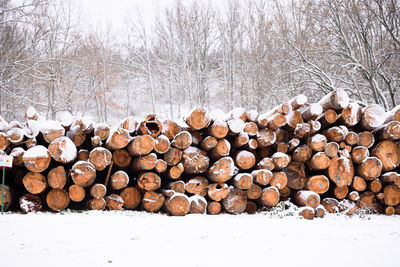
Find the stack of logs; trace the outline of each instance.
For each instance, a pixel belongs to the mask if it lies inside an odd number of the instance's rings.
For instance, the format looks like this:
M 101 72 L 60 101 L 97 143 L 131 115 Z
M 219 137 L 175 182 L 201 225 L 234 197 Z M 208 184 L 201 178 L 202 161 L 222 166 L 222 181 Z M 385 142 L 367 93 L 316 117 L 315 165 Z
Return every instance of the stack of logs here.
M 31 107 L 26 110 L 26 122 L 22 123 L 15 121 L 8 123 L 0 117 L 0 150 L 14 157 L 14 167 L 8 170 L 5 191 L 5 209 L 27 212 L 46 210 L 60 211 L 66 209 L 119 210 L 123 209 L 140 210 L 151 212 L 164 211 L 172 215 L 184 215 L 190 213 L 218 214 L 223 211 L 233 214 L 253 213 L 261 209 L 274 207 L 281 201 L 290 200 L 300 207 L 299 212 L 305 218 L 323 217 L 325 213 L 343 212 L 350 214 L 359 209 L 388 214 L 400 214 L 400 147 L 397 142 L 400 138 L 400 105 L 389 112 L 375 104 L 364 107 L 351 100 L 344 90 L 335 90 L 316 103 L 308 104 L 306 96 L 300 95 L 266 113 L 237 108 L 226 114 L 219 112 L 208 112 L 201 108 L 192 110 L 181 122 L 166 120 L 162 121 L 155 115 L 148 115 L 140 123 L 130 116 L 114 128 L 104 123 L 96 124 L 85 118 L 74 118 L 68 113 L 64 112 L 57 121 L 46 121 Z

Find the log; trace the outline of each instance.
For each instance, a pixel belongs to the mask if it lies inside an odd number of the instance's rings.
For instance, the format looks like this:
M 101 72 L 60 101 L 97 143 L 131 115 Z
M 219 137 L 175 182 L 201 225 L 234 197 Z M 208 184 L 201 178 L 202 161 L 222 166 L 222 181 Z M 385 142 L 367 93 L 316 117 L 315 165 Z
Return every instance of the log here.
M 264 188 L 261 195 L 260 200 L 261 204 L 265 207 L 273 207 L 277 205 L 279 201 L 280 197 L 279 191 L 276 187 L 272 186 L 269 186 L 271 187 Z
M 229 180 L 237 173 L 238 169 L 234 164 L 233 158 L 229 157 L 223 157 L 217 161 L 209 168 L 208 172 L 208 176 L 211 181 L 218 183 L 223 183 Z
M 149 171 L 154 169 L 156 165 L 157 161 L 157 155 L 154 153 L 150 153 L 150 154 L 139 157 L 135 157 L 133 160 L 132 165 L 132 170 L 137 171 Z
M 190 203 L 189 199 L 185 194 L 173 192 L 173 194 L 171 197 L 167 198 L 164 204 L 164 206 L 167 211 L 170 215 L 177 216 L 183 216 L 189 213 L 190 209 Z
M 254 122 L 246 122 L 244 127 L 243 132 L 247 134 L 247 135 L 252 137 L 257 135 L 257 134 L 259 130 L 258 125 Z
M 10 189 L 10 187 L 6 185 L 4 185 L 4 189 L 3 188 L 3 187 L 0 183 L 0 207 L 4 202 L 4 211 L 8 211 L 12 203 L 12 195 Z M 1 192 L 4 190 L 4 200 L 2 199 Z
M 2 132 L 0 132 L 0 150 L 4 150 L 9 146 L 10 142 L 6 134 Z
M 24 194 L 19 200 L 19 205 L 21 209 L 24 213 L 37 212 L 42 210 L 42 202 L 40 197 L 36 195 L 30 194 Z M 1 189 L 1 185 L 0 187 Z
M 71 173 L 71 177 L 74 183 L 78 185 L 80 185 L 84 187 L 88 187 L 92 185 L 94 183 L 96 176 L 96 170 L 93 164 L 89 162 L 81 161 L 77 161 L 72 167 Z
M 182 155 L 182 151 L 179 149 L 171 147 L 164 155 L 164 160 L 167 164 L 168 166 L 172 166 L 176 165 L 181 161 Z
M 339 117 L 338 116 L 335 110 L 331 109 L 329 109 L 327 110 L 319 116 L 318 117 L 316 120 L 320 122 L 321 126 L 321 128 L 325 128 L 330 126 L 330 125 L 335 123 Z
M 157 159 L 156 164 L 154 170 L 159 173 L 162 173 L 166 171 L 168 167 L 167 163 L 163 160 L 161 159 Z
M 202 140 L 201 145 L 200 145 L 202 149 L 206 151 L 210 151 L 212 149 L 216 147 L 218 142 L 216 138 L 212 136 L 208 136 Z
M 322 104 L 317 103 L 313 103 L 306 109 L 302 112 L 302 116 L 304 121 L 307 121 L 314 120 L 320 115 L 323 113 L 323 109 L 321 105 Z
M 170 148 L 170 141 L 166 135 L 160 135 L 156 137 L 154 143 L 154 151 L 158 153 L 159 154 L 165 154 Z
M 77 160 L 80 161 L 87 161 L 89 158 L 89 151 L 85 149 L 80 149 L 77 154 Z
M 143 207 L 146 211 L 151 212 L 156 212 L 160 210 L 164 204 L 165 200 L 165 196 L 163 194 L 152 191 L 148 191 L 144 193 L 142 204 L 143 202 Z
M 161 121 L 158 120 L 157 115 L 153 114 L 148 114 L 150 115 L 145 116 L 144 120 L 140 123 L 137 129 L 138 134 L 143 135 L 149 135 L 154 138 L 161 134 L 163 125 Z
M 351 184 L 354 176 L 354 167 L 352 161 L 345 157 L 341 156 L 339 157 L 337 156 L 332 158 L 331 163 L 328 169 L 328 174 L 330 179 L 339 187 L 347 186 Z
M 99 137 L 101 141 L 103 141 L 107 139 L 110 133 L 110 127 L 105 123 L 98 123 L 94 125 L 94 135 Z M 128 132 L 131 132 L 129 128 L 129 122 L 127 122 L 128 129 L 123 127 L 121 128 L 128 130 Z
M 162 123 L 162 131 L 161 133 L 166 136 L 170 140 L 174 138 L 174 136 L 180 132 L 181 131 L 181 127 L 175 122 L 171 120 L 164 120 Z
M 303 107 L 307 102 L 307 96 L 303 95 L 304 94 L 299 94 L 287 102 L 288 105 L 290 105 L 292 110 L 296 110 Z
M 344 141 L 346 136 L 346 132 L 340 127 L 334 126 L 336 127 L 332 127 L 325 131 L 324 134 L 329 142 L 335 142 L 339 143 Z
M 315 212 L 313 208 L 307 206 L 305 207 L 301 207 L 303 208 L 299 209 L 299 215 L 305 219 L 309 220 L 313 220 L 315 216 Z
M 102 199 L 91 199 L 88 201 L 88 205 L 91 210 L 105 210 L 106 206 L 106 202 L 104 198 L 100 198 Z
M 59 166 L 57 167 L 52 169 L 48 172 L 47 177 L 47 181 L 49 186 L 54 189 L 62 189 L 66 185 L 67 179 L 67 174 L 64 167 L 63 166 Z
M 240 189 L 245 190 L 249 189 L 252 185 L 253 183 L 253 178 L 251 174 L 247 173 L 240 173 L 236 175 L 235 176 L 233 179 L 233 184 L 236 188 Z
M 63 126 L 62 126 L 60 122 L 50 120 L 48 121 L 44 121 L 46 122 L 40 124 L 40 131 L 42 134 L 44 140 L 48 143 L 50 143 L 56 139 L 60 137 L 65 135 L 65 130 Z
M 220 213 L 221 211 L 221 204 L 219 202 L 213 201 L 212 202 L 211 201 L 207 207 L 207 210 L 209 214 L 214 215 L 216 215 Z
M 290 189 L 300 190 L 304 188 L 306 181 L 305 167 L 303 163 L 299 162 L 291 162 L 287 167 L 283 169 L 283 171 L 286 175 L 288 180 L 287 187 L 292 188 Z
M 271 180 L 273 176 L 273 174 L 270 170 L 264 169 L 258 169 L 260 170 L 255 170 L 251 172 L 251 174 L 253 177 L 253 181 L 258 184 L 264 186 L 268 184 Z
M 190 174 L 201 174 L 206 172 L 209 166 L 210 160 L 205 151 L 195 147 L 188 147 L 183 151 L 182 156 L 182 162 L 184 169 L 185 173 Z
M 110 130 L 110 133 L 106 141 L 106 147 L 111 150 L 115 150 L 123 148 L 127 146 L 130 141 L 130 136 L 128 130 L 121 128 L 115 128 Z
M 39 145 L 38 145 L 27 150 L 24 154 L 22 158 L 23 161 L 25 166 L 29 171 L 34 172 L 42 172 L 47 169 L 50 163 L 51 159 L 47 148 L 43 146 Z
M 307 145 L 304 145 L 297 147 L 293 153 L 293 161 L 301 162 L 305 162 L 311 158 L 312 154 L 312 149 Z
M 153 191 L 159 189 L 161 185 L 161 179 L 156 173 L 152 172 L 145 172 L 141 174 L 140 174 L 137 182 L 139 187 L 147 191 Z
M 272 159 L 267 157 L 264 157 L 262 160 L 257 163 L 257 169 L 264 169 L 269 170 L 271 171 L 275 169 L 275 165 Z
M 200 132 L 194 131 L 196 132 L 191 132 L 192 138 L 192 145 L 197 146 L 200 144 L 203 138 Z
M 253 109 L 253 110 L 248 111 L 247 114 L 247 121 L 254 122 L 256 122 L 258 117 L 258 111 Z
M 365 146 L 363 147 L 370 148 L 374 144 L 375 140 L 374 135 L 369 131 L 366 131 L 358 133 L 359 140 L 357 144 L 360 146 Z
M 138 124 L 138 123 L 133 117 L 129 116 L 128 116 L 120 122 L 119 127 L 125 129 L 131 134 L 135 132 L 137 128 Z
M 201 176 L 196 176 L 188 181 L 185 186 L 185 190 L 189 193 L 198 195 L 203 197 L 207 195 L 209 184 L 207 179 Z
M 309 190 L 318 194 L 322 194 L 326 193 L 329 189 L 330 184 L 329 181 L 328 177 L 327 177 L 324 175 L 313 175 L 307 179 L 306 185 L 305 189 Z
M 103 144 L 99 136 L 95 136 L 91 138 L 91 144 L 93 148 L 99 147 L 103 145 Z
M 280 190 L 286 187 L 287 183 L 287 177 L 285 173 L 283 172 L 274 172 L 273 175 L 272 180 L 271 178 L 270 184 L 271 186 L 275 186 L 278 190 Z
M 400 186 L 400 177 L 399 173 L 395 172 L 389 172 L 382 174 L 380 178 L 378 179 L 382 182 L 395 184 L 394 185 Z
M 22 181 L 24 186 L 29 193 L 34 194 L 39 194 L 43 192 L 46 189 L 47 185 L 46 177 L 41 174 L 42 173 L 34 172 L 29 172 L 23 177 Z
M 207 133 L 211 136 L 215 137 L 217 139 L 222 139 L 226 137 L 228 133 L 229 129 L 227 124 L 225 121 L 217 120 L 212 123 L 212 124 L 208 129 Z
M 236 135 L 244 131 L 245 123 L 240 119 L 232 119 L 227 121 L 229 131 L 228 132 L 229 135 Z
M 324 152 L 318 152 L 314 154 L 308 162 L 307 160 L 307 165 L 310 170 L 322 170 L 326 169 L 330 166 L 331 160 Z
M 358 201 L 360 199 L 359 192 L 357 191 L 353 191 L 349 193 L 348 196 L 350 200 L 354 201 Z
M 249 135 L 247 133 L 243 132 L 242 132 L 235 136 L 234 137 L 232 143 L 233 147 L 237 148 L 242 147 L 248 143 L 249 139 Z
M 85 190 L 82 186 L 75 184 L 73 185 L 71 185 L 68 190 L 69 191 L 68 194 L 70 199 L 75 202 L 80 202 L 84 200 L 85 196 L 86 195 Z
M 229 186 L 229 191 L 227 196 L 223 201 L 223 206 L 226 211 L 232 214 L 239 214 L 244 212 L 246 208 L 247 200 L 247 196 L 245 191 L 233 187 L 233 186 Z
M 105 185 L 99 183 L 92 185 L 90 188 L 90 194 L 93 198 L 98 199 L 104 198 L 107 192 Z
M 248 214 L 252 214 L 256 213 L 258 208 L 256 203 L 251 201 L 247 201 L 246 206 L 246 208 L 244 212 Z
M 46 202 L 50 209 L 51 209 L 55 211 L 59 211 L 63 210 L 67 208 L 70 202 L 70 198 L 68 192 L 64 189 L 51 189 L 47 195 L 46 198 Z
M 224 199 L 228 196 L 229 190 L 228 185 L 223 183 L 215 183 L 209 185 L 207 193 L 210 199 L 214 200 L 215 201 L 220 201 Z
M 267 127 L 272 130 L 276 130 L 282 127 L 286 124 L 287 120 L 286 116 L 278 113 L 277 113 L 267 118 Z
M 289 148 L 287 144 L 282 142 L 280 143 L 278 143 L 277 146 L 276 151 L 279 152 L 286 154 L 288 152 Z
M 272 160 L 274 164 L 275 168 L 279 170 L 285 168 L 290 162 L 290 158 L 287 154 L 280 152 L 275 152 L 271 157 Z
M 10 156 L 14 157 L 13 158 L 13 165 L 18 166 L 24 166 L 24 163 L 22 158 L 25 152 L 25 150 L 21 147 L 14 147 L 10 153 Z
M 396 212 L 394 207 L 392 206 L 387 206 L 385 209 L 385 214 L 388 215 L 394 215 Z
M 257 134 L 257 139 L 258 145 L 260 148 L 264 148 L 269 146 L 275 143 L 276 141 L 276 134 L 273 130 L 269 129 L 261 129 Z
M 127 209 L 134 209 L 139 206 L 139 205 L 141 201 L 141 195 L 139 191 L 139 190 L 134 187 L 125 187 L 120 194 L 120 196 L 122 199 L 124 203 L 123 202 L 123 207 Z
M 357 134 L 358 133 L 352 132 L 354 131 L 349 131 L 346 136 L 345 139 L 345 143 L 350 146 L 354 146 L 355 145 L 359 142 L 359 138 Z
M 209 154 L 212 159 L 216 160 L 225 156 L 229 155 L 231 149 L 231 145 L 228 140 L 224 139 L 219 139 L 217 144 L 215 148 L 211 149 Z
M 123 149 L 120 149 L 113 151 L 112 158 L 115 165 L 121 168 L 125 168 L 129 166 L 131 163 L 132 158 L 129 153 L 129 152 Z
M 250 152 L 245 150 L 242 150 L 237 153 L 236 154 L 234 158 L 237 167 L 242 170 L 246 170 L 250 169 L 255 165 L 256 161 L 256 159 L 253 153 Z
M 367 186 L 366 182 L 363 178 L 359 176 L 355 176 L 353 180 L 352 185 L 353 189 L 359 192 L 361 192 L 365 190 Z
M 399 140 L 400 138 L 400 121 L 392 121 L 388 123 L 383 125 L 375 130 L 373 133 L 377 138 L 377 139 L 384 140 Z
M 90 152 L 89 157 L 89 162 L 93 164 L 93 165 L 97 171 L 101 171 L 111 164 L 112 158 L 112 154 L 108 149 L 101 147 L 96 147 Z
M 381 209 L 379 205 L 376 200 L 375 195 L 373 192 L 367 191 L 363 193 L 362 193 L 358 202 L 358 206 L 363 209 L 365 209 L 370 212 L 377 212 Z
M 367 157 L 361 164 L 357 166 L 357 173 L 365 179 L 368 180 L 372 180 L 379 177 L 381 174 L 383 166 L 380 160 L 376 157 Z
M 296 138 L 294 138 L 290 140 L 288 144 L 288 149 L 289 151 L 293 151 L 296 147 L 297 148 L 300 143 L 300 140 Z
M 326 212 L 325 208 L 321 205 L 319 205 L 315 210 L 315 217 L 322 218 L 324 218 L 326 213 Z
M 211 120 L 206 110 L 201 108 L 198 108 L 191 111 L 190 114 L 185 120 L 188 126 L 192 128 L 194 130 L 201 130 L 205 128 L 209 125 Z
M 179 149 L 183 150 L 189 147 L 192 143 L 192 135 L 187 131 L 181 131 L 175 136 L 171 143 L 171 145 Z
M 318 207 L 320 203 L 320 196 L 316 193 L 312 191 L 304 190 L 299 190 L 295 195 L 295 199 L 297 203 L 301 206 L 308 206 L 314 209 Z
M 311 135 L 316 133 L 321 130 L 321 126 L 322 127 L 320 122 L 318 121 L 311 120 L 307 122 L 310 126 L 310 132 L 309 132 Z
M 339 211 L 339 201 L 333 198 L 324 198 L 321 202 L 322 206 L 330 213 L 338 213 Z
M 336 157 L 338 155 L 339 151 L 339 145 L 335 142 L 330 142 L 328 143 L 327 143 L 324 149 L 325 154 L 329 157 L 332 158 Z
M 386 205 L 393 206 L 400 204 L 400 191 L 398 187 L 394 185 L 386 185 L 383 191 L 384 195 L 384 202 Z
M 262 189 L 259 185 L 253 184 L 252 185 L 246 192 L 247 197 L 248 199 L 255 200 L 260 198 L 262 193 Z
M 324 111 L 325 111 L 330 108 L 334 109 L 335 110 L 340 110 L 345 108 L 348 107 L 350 99 L 349 98 L 348 94 L 342 89 L 337 89 L 333 91 L 324 96 L 318 103 L 322 106 L 323 110 Z
M 124 202 L 122 198 L 118 195 L 116 194 L 111 194 L 105 198 L 107 207 L 110 210 L 122 210 Z
M 396 168 L 400 165 L 400 148 L 394 141 L 390 140 L 386 140 L 379 142 L 372 150 L 372 155 L 376 157 L 380 160 L 382 164 L 382 168 L 384 172 L 390 171 Z
M 207 202 L 205 198 L 201 196 L 197 195 L 194 195 L 189 198 L 190 205 L 190 209 L 189 213 L 194 214 L 206 214 L 207 208 Z
M 296 128 L 297 125 L 303 123 L 303 118 L 300 112 L 295 110 L 294 110 L 285 116 L 286 120 L 286 123 L 285 128 L 290 129 L 292 130 Z
M 172 180 L 180 179 L 180 178 L 184 171 L 184 168 L 182 163 L 180 163 L 176 165 L 169 168 L 168 173 L 169 178 L 174 179 Z
M 346 197 L 348 194 L 349 190 L 347 186 L 340 187 L 336 186 L 334 189 L 334 195 L 336 198 L 337 199 L 342 199 L 346 198 Z
M 343 109 L 341 114 L 340 117 L 339 122 L 349 127 L 353 127 L 354 126 L 360 121 L 361 117 L 362 110 L 360 105 L 354 102 L 351 102 L 348 106 Z
M 324 135 L 320 134 L 315 134 L 315 135 L 311 137 L 310 141 L 309 146 L 312 150 L 318 152 L 323 151 L 327 143 L 327 139 Z
M 351 157 L 354 163 L 359 164 L 361 164 L 365 159 L 369 157 L 369 151 L 366 147 L 362 146 L 358 146 L 354 148 L 353 148 L 351 153 Z
M 379 179 L 375 179 L 371 181 L 368 187 L 370 191 L 371 191 L 376 194 L 380 192 L 382 189 L 382 184 L 380 180 Z
M 155 140 L 149 135 L 139 135 L 141 136 L 136 136 L 131 140 L 133 141 L 129 143 L 128 148 L 129 153 L 133 156 L 140 156 L 148 154 L 154 149 L 155 145 Z
M 129 182 L 129 177 L 127 173 L 121 170 L 120 170 L 111 175 L 110 184 L 111 189 L 115 190 L 119 190 L 124 188 L 128 186 Z M 139 175 L 138 184 L 139 186 L 140 176 Z
M 184 181 L 180 180 L 178 181 L 170 182 L 169 185 L 169 189 L 179 193 L 185 193 L 186 187 L 186 185 Z
M 383 107 L 376 104 L 372 104 L 363 109 L 360 123 L 361 127 L 366 130 L 372 130 L 376 129 L 382 125 L 383 125 L 386 120 L 387 116 L 387 115 Z

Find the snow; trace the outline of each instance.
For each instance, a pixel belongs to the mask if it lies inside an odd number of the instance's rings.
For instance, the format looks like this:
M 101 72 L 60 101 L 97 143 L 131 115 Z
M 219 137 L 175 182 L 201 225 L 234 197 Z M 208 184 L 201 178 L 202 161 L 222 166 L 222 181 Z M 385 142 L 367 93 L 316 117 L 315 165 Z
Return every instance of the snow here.
M 40 131 L 44 134 L 46 134 L 50 132 L 51 131 L 59 131 L 57 130 L 63 131 L 63 136 L 65 131 L 63 126 L 62 126 L 60 122 L 51 120 L 47 120 L 49 121 L 44 121 L 40 122 Z
M 49 153 L 47 148 L 41 145 L 37 145 L 29 149 L 24 153 L 23 158 L 23 159 L 28 158 L 45 157 L 49 157 Z
M 322 142 L 326 143 L 327 142 L 327 138 L 324 135 L 320 134 L 315 134 L 315 135 L 311 137 L 311 141 L 312 143 L 317 142 Z
M 387 117 L 387 113 L 385 112 L 384 108 L 376 104 L 373 104 L 365 108 L 365 110 L 368 110 L 369 114 L 368 119 L 369 117 L 369 126 L 373 127 L 371 128 L 376 128 L 382 125 L 385 121 Z
M 56 114 L 56 118 L 64 127 L 68 127 L 72 124 L 74 119 L 71 113 L 67 111 L 61 111 Z
M 232 119 L 240 119 L 241 116 L 246 113 L 246 110 L 242 107 L 237 107 L 233 109 L 230 113 Z
M 264 213 L 252 215 L 214 215 L 191 214 L 181 217 L 172 217 L 164 215 L 130 211 L 91 211 L 82 213 L 70 213 L 6 214 L 0 217 L 0 224 L 7 230 L 2 233 L 2 241 L 0 245 L 3 266 L 11 267 L 24 266 L 58 267 L 83 266 L 126 266 L 133 263 L 142 265 L 151 262 L 151 266 L 209 266 L 248 266 L 265 264 L 266 258 L 269 265 L 282 265 L 282 259 L 285 266 L 317 266 L 322 264 L 328 267 L 337 266 L 338 260 L 327 260 L 327 252 L 347 251 L 352 253 L 340 253 L 340 262 L 345 262 L 347 266 L 373 266 L 398 267 L 397 255 L 400 236 L 400 216 L 369 216 L 364 217 L 327 214 L 324 218 L 317 218 L 312 221 L 301 219 L 297 216 L 288 216 L 281 218 L 277 215 Z M 312 260 L 301 260 L 309 254 L 312 246 Z M 199 252 L 208 252 L 205 257 L 193 257 Z
M 305 94 L 301 94 L 297 96 L 296 99 L 297 103 L 300 105 L 304 105 L 307 101 L 307 96 L 303 95 Z
M 9 123 L 8 125 L 7 121 L 5 121 L 3 117 L 0 114 L 0 131 L 2 132 L 6 132 L 9 128 Z
M 77 149 L 75 145 L 71 139 L 67 137 L 63 136 L 54 140 L 52 143 L 59 143 L 58 147 L 60 150 L 61 151 L 60 158 L 62 161 L 67 163 L 71 162 L 76 159 L 77 153 Z
M 209 117 L 210 117 L 212 121 L 226 121 L 228 117 L 228 116 L 225 112 L 220 109 L 214 109 L 210 112 L 209 113 Z
M 245 124 L 243 120 L 239 119 L 232 119 L 228 121 L 228 125 L 230 130 L 234 133 L 238 133 L 242 132 L 245 126 Z
M 310 196 L 314 196 L 318 198 L 319 198 L 319 194 L 316 193 L 312 191 L 305 190 L 301 190 L 297 192 L 299 192 L 299 197 L 304 200 L 307 200 Z
M 194 196 L 189 197 L 190 205 L 193 201 L 196 205 L 200 205 L 200 203 L 204 203 L 207 208 L 207 202 L 205 198 L 201 196 L 197 195 L 192 195 Z M 206 208 L 204 211 L 206 212 Z
M 21 154 L 25 153 L 25 150 L 21 147 L 16 147 L 11 151 L 10 155 L 14 157 L 18 157 Z
M 336 103 L 338 107 L 342 108 L 342 109 L 347 107 L 349 104 L 350 99 L 349 96 L 345 90 L 341 89 L 337 89 L 336 92 L 336 99 L 334 99 L 338 102 Z
M 183 153 L 187 154 L 196 153 L 200 153 L 201 151 L 198 147 L 190 146 L 184 150 Z
M 251 178 L 252 180 L 253 178 L 253 176 L 251 174 L 247 173 L 240 173 L 236 175 L 233 179 L 233 180 L 237 182 L 241 180 L 240 179 L 244 176 L 247 176 Z
M 248 113 L 248 118 L 252 121 L 256 121 L 258 116 L 258 111 L 256 110 L 250 110 Z
M 255 158 L 254 154 L 248 151 L 244 150 L 243 150 L 239 152 L 236 157 L 236 160 L 239 161 L 243 158 Z
M 30 119 L 34 119 L 38 117 L 38 114 L 35 108 L 31 106 L 29 106 L 26 110 L 25 115 L 26 113 L 26 117 Z
M 271 157 L 272 159 L 279 158 L 286 158 L 289 162 L 289 156 L 287 154 L 280 152 L 275 152 Z

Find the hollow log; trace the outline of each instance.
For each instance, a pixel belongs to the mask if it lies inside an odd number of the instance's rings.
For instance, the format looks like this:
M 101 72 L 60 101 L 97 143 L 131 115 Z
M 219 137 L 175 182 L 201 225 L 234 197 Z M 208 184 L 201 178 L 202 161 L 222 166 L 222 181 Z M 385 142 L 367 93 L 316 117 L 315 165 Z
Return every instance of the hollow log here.
M 207 195 L 209 184 L 207 179 L 201 176 L 196 176 L 188 181 L 185 186 L 185 190 L 189 193 L 198 195 L 203 197 Z
M 223 183 L 215 183 L 209 185 L 207 193 L 210 198 L 211 199 L 215 201 L 220 201 L 224 199 L 228 196 L 229 190 L 228 185 Z
M 163 125 L 161 121 L 158 120 L 157 115 L 153 114 L 148 114 L 144 119 L 139 125 L 137 129 L 138 134 L 143 135 L 149 135 L 154 138 L 161 134 Z
M 123 207 L 127 209 L 134 209 L 139 206 L 139 205 L 141 201 L 141 195 L 139 191 L 139 190 L 134 187 L 125 187 L 120 194 L 120 196 L 122 199 L 124 203 L 123 202 Z

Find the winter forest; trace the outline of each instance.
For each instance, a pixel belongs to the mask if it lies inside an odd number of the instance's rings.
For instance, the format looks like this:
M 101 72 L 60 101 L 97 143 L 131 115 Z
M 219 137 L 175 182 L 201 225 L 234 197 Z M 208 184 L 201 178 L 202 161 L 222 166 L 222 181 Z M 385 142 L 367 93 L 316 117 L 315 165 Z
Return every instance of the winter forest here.
M 212 1 L 176 1 L 150 19 L 127 11 L 123 32 L 117 33 L 107 30 L 83 30 L 79 18 L 79 9 L 70 1 L 52 0 L 0 0 L 0 113 L 7 120 L 22 119 L 26 106 L 33 106 L 49 119 L 54 119 L 62 111 L 70 111 L 73 115 L 88 116 L 99 122 L 110 122 L 128 116 L 137 117 L 156 112 L 166 118 L 180 118 L 189 109 L 197 107 L 227 111 L 239 106 L 260 111 L 265 111 L 279 103 L 303 92 L 313 102 L 330 91 L 340 88 L 346 90 L 361 105 L 376 103 L 388 110 L 400 103 L 400 0 L 364 0 L 222 1 L 217 5 Z

